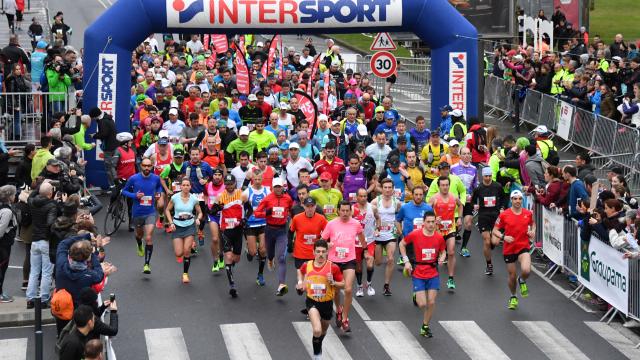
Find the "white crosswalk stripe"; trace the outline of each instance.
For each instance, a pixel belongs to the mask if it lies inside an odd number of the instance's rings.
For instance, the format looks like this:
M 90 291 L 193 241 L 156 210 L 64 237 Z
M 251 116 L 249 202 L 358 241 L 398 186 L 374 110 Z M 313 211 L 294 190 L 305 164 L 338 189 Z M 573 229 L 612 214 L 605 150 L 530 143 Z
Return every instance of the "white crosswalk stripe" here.
M 439 322 L 465 352 L 473 360 L 488 360 L 499 359 L 505 360 L 510 359 L 474 321 L 441 321 Z
M 399 321 L 368 321 L 365 322 L 378 341 L 393 360 L 418 359 L 432 359 L 403 323 Z
M 270 360 L 271 357 L 258 328 L 255 323 L 242 323 L 240 324 L 221 324 L 220 326 L 228 353 L 231 360 Z
M 540 350 L 546 354 L 549 359 L 554 360 L 570 360 L 583 359 L 588 360 L 589 358 L 583 353 L 560 332 L 552 325 L 548 322 L 544 321 L 513 321 L 514 325 L 534 343 Z
M 348 360 L 352 358 L 332 328 L 330 326 L 323 341 L 322 350 L 323 359 L 328 360 Z M 312 337 L 312 330 L 311 323 L 307 321 L 303 322 L 293 322 L 293 325 L 298 335 L 310 356 L 313 356 Z
M 605 323 L 601 322 L 585 322 L 586 325 L 612 345 L 616 349 L 629 359 L 640 359 L 640 350 L 633 342 L 613 328 Z
M 27 356 L 27 352 L 28 338 L 18 338 L 14 339 L 8 339 L 0 340 L 0 360 L 26 360 Z
M 189 356 L 181 328 L 161 328 L 159 329 L 146 329 L 144 330 L 149 360 L 190 360 Z

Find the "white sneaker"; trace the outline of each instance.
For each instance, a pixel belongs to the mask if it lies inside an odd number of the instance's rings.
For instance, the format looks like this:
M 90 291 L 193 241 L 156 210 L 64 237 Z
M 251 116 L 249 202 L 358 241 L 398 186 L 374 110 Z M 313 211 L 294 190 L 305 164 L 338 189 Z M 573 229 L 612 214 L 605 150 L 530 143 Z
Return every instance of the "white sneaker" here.
M 370 296 L 374 296 L 376 292 L 375 293 L 375 289 L 372 287 L 371 283 L 367 283 L 367 295 Z
M 627 321 L 623 324 L 623 327 L 628 328 L 636 328 L 640 327 L 640 322 L 639 322 L 636 320 L 631 319 Z
M 362 285 L 357 286 L 356 297 L 363 297 L 364 295 L 364 291 Z
M 315 355 L 313 355 L 313 360 L 322 360 L 322 352 L 321 354 Z

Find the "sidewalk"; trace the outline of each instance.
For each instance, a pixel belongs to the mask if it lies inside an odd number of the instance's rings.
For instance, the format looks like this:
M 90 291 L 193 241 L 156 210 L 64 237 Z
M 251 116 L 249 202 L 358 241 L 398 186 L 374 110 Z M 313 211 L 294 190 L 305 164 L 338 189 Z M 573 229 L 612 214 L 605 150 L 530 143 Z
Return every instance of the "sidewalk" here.
M 26 298 L 15 296 L 13 302 L 0 304 L 0 327 L 21 326 L 33 325 L 35 320 L 35 310 L 33 309 L 26 310 Z M 42 320 L 43 324 L 55 323 L 55 321 L 49 309 L 42 309 Z
M 30 10 L 25 7 L 25 10 L 23 15 L 22 30 L 19 32 L 16 28 L 16 33 L 18 36 L 20 45 L 27 51 L 31 51 L 30 37 L 28 35 L 28 29 L 32 22 L 32 18 L 36 17 L 43 28 L 43 33 L 45 41 L 49 42 L 50 34 L 50 21 L 48 13 L 47 4 L 47 0 L 30 0 L 31 6 Z M 10 32 L 8 24 L 4 15 L 3 14 L 0 24 L 0 47 L 2 48 L 6 47 L 9 43 Z

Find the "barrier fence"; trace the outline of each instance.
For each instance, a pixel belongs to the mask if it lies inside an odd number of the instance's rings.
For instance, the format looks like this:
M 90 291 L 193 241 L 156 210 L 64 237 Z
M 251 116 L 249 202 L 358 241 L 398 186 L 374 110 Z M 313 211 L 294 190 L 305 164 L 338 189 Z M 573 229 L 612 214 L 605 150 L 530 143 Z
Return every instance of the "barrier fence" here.
M 2 137 L 7 145 L 20 145 L 28 143 L 39 143 L 41 135 L 49 129 L 49 124 L 53 114 L 60 112 L 67 112 L 69 109 L 69 95 L 66 93 L 54 93 L 30 92 L 28 93 L 0 93 L 0 130 L 2 133 Z
M 489 74 L 485 79 L 484 96 L 484 104 L 489 108 L 487 114 L 497 116 L 502 120 L 509 118 L 519 108 L 519 120 L 535 126 L 544 125 L 553 132 L 555 137 L 565 140 L 568 144 L 565 149 L 577 146 L 598 156 L 607 158 L 605 165 L 615 164 L 624 168 L 628 183 L 633 194 L 637 194 L 640 190 L 640 180 L 638 174 L 640 170 L 638 163 L 640 156 L 640 132 L 637 128 L 631 127 L 581 108 L 552 96 L 528 89 L 525 98 L 517 104 L 515 99 L 519 91 L 514 84 Z

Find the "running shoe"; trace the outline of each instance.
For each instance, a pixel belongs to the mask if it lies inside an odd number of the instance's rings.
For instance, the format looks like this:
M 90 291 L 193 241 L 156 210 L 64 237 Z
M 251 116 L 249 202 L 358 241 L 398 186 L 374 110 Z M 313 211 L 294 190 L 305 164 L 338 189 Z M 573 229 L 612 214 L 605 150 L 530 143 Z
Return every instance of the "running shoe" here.
M 375 290 L 372 286 L 371 283 L 367 283 L 367 295 L 370 296 L 374 296 L 376 294 Z
M 528 297 L 528 287 L 526 283 L 520 279 L 519 280 L 519 284 L 521 295 L 524 298 Z
M 156 228 L 161 229 L 165 228 L 164 227 L 162 220 L 159 218 L 157 219 L 155 224 Z
M 342 317 L 342 310 L 343 310 L 342 306 L 338 306 L 340 307 L 336 307 L 336 327 L 341 329 L 343 320 Z
M 404 259 L 403 261 L 402 257 L 399 257 L 397 261 L 396 262 L 397 265 L 400 266 L 404 266 Z
M 224 260 L 221 258 L 219 258 L 217 264 L 218 264 L 218 268 L 221 270 L 225 268 Z
M 219 263 L 218 261 L 214 261 L 214 263 L 211 270 L 214 273 L 216 273 L 220 271 Z
M 456 286 L 455 280 L 451 277 L 449 277 L 449 279 L 447 281 L 447 288 L 450 290 L 455 290 Z
M 275 264 L 274 259 L 268 259 L 267 262 L 267 267 L 269 271 L 274 271 L 275 269 Z
M 388 284 L 385 284 L 383 290 L 383 295 L 386 296 L 392 296 L 392 291 L 391 293 L 390 288 Z
M 4 294 L 0 294 L 0 303 L 9 303 L 14 301 L 14 298 L 8 295 Z
M 204 234 L 203 230 L 198 229 L 197 234 L 198 242 L 199 246 L 204 246 Z
M 265 282 L 263 274 L 258 274 L 257 277 L 256 281 L 257 285 L 262 286 L 266 285 L 265 284 Z
M 199 251 L 197 247 L 192 247 L 191 249 L 191 253 L 193 256 L 197 256 L 199 253 Z
M 342 322 L 342 328 L 343 332 L 348 333 L 352 332 L 349 324 L 349 320 L 348 319 L 344 319 Z
M 150 266 L 149 264 L 145 264 L 143 268 L 143 273 L 146 274 L 150 274 L 151 272 Z
M 433 335 L 431 331 L 429 326 L 425 324 L 423 324 L 420 330 L 420 335 L 424 337 L 431 338 L 433 337 Z
M 137 251 L 137 255 L 140 257 L 143 257 L 144 255 L 144 244 L 140 243 L 142 244 L 136 244 Z
M 493 264 L 487 264 L 486 267 L 485 271 L 485 275 L 493 275 Z
M 460 255 L 464 257 L 469 257 L 471 256 L 470 251 L 466 248 L 462 248 L 460 252 Z
M 276 295 L 277 296 L 283 296 L 288 293 L 288 286 L 285 284 L 280 284 L 277 290 Z
M 509 309 L 512 310 L 516 310 L 519 302 L 517 297 L 516 296 L 512 296 L 509 301 L 508 306 Z
M 183 273 L 182 278 L 182 282 L 183 284 L 187 284 L 190 283 L 190 279 L 188 273 Z
M 28 281 L 23 281 L 21 286 L 21 290 L 24 291 L 26 291 L 28 287 Z
M 318 354 L 314 354 L 312 358 L 314 360 L 321 360 L 323 359 L 322 354 L 322 353 Z
M 238 296 L 237 290 L 235 288 L 235 284 L 232 283 L 230 287 L 229 293 L 232 298 L 237 298 Z
M 356 292 L 356 297 L 363 297 L 364 295 L 364 290 L 362 285 L 358 285 Z

